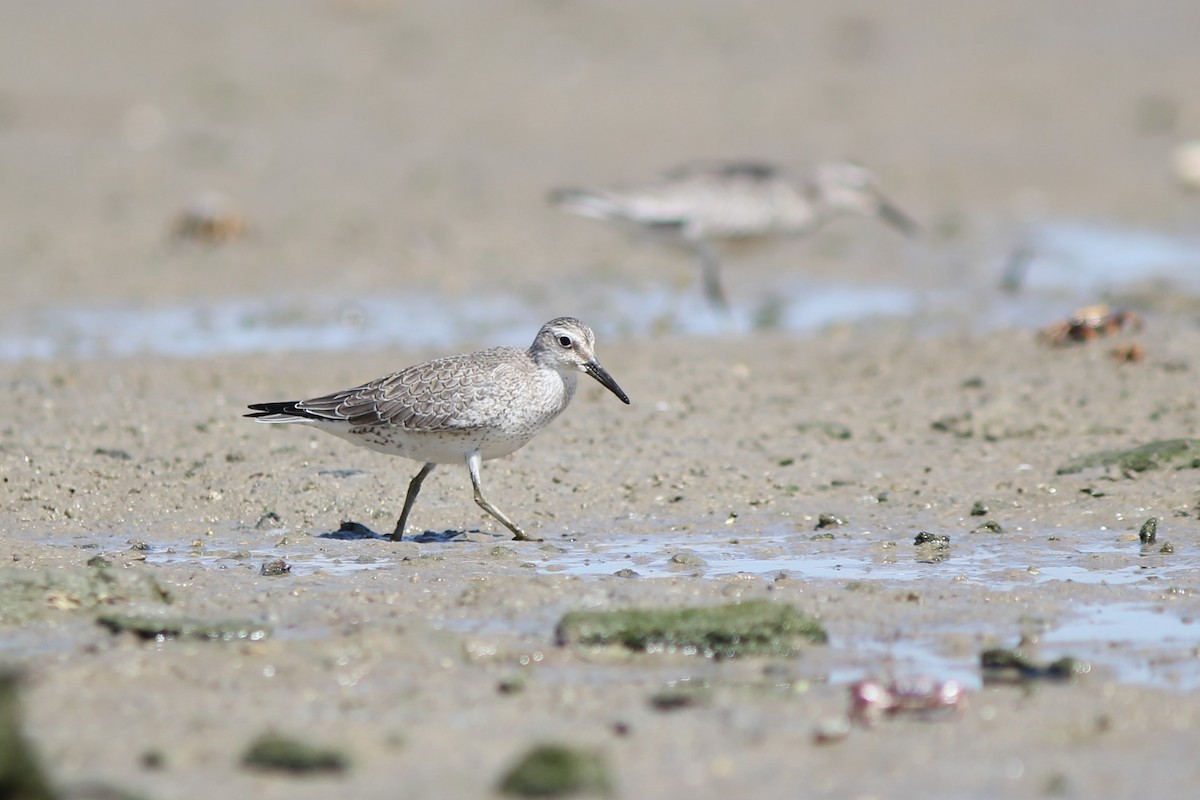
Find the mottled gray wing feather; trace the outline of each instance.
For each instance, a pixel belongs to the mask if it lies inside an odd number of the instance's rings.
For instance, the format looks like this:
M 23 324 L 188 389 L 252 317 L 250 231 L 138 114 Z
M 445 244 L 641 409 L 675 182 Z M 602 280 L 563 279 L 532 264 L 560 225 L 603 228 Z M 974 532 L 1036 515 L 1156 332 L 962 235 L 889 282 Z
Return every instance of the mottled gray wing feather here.
M 512 348 L 495 348 L 471 354 L 452 356 L 417 365 L 357 387 L 297 403 L 298 408 L 312 415 L 332 420 L 347 421 L 356 426 L 372 426 L 383 425 L 423 431 L 469 431 L 486 424 L 488 412 L 506 391 L 495 383 L 495 366 L 512 360 L 514 353 L 525 357 L 525 352 Z

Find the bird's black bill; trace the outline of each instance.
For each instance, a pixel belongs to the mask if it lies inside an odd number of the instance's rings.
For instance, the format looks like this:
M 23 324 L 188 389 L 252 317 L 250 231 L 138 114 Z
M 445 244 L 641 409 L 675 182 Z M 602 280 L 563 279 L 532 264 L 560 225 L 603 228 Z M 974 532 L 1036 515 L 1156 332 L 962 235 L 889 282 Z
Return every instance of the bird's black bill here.
M 593 360 L 587 363 L 584 368 L 587 373 L 608 389 L 626 404 L 630 404 L 630 399 L 608 372 L 597 362 Z
M 884 200 L 879 203 L 878 213 L 880 218 L 900 231 L 907 236 L 916 236 L 920 231 L 920 227 L 909 217 L 888 201 Z

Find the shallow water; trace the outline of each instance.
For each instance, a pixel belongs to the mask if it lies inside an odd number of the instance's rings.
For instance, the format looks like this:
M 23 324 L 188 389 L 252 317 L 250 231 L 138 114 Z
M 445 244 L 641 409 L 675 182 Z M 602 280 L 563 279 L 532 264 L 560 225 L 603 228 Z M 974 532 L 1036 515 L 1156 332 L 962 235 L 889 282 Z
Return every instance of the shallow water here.
M 517 557 L 540 573 L 590 577 L 632 570 L 629 579 L 680 578 L 717 581 L 737 574 L 839 585 L 863 583 L 884 587 L 930 587 L 946 581 L 992 593 L 1057 582 L 1134 589 L 1142 600 L 1123 592 L 1111 603 L 1064 603 L 1059 617 L 1039 624 L 1037 657 L 1049 661 L 1065 654 L 1088 660 L 1120 682 L 1188 689 L 1200 687 L 1200 624 L 1162 599 L 1174 591 L 1189 595 L 1200 589 L 1200 553 L 1144 553 L 1137 541 L 1121 541 L 1115 532 L 1055 532 L 1055 537 L 974 534 L 954 540 L 944 561 L 935 551 L 904 541 L 848 536 L 819 541 L 797 534 L 722 537 L 651 535 L 628 539 L 562 540 L 551 545 L 517 549 Z M 284 558 L 294 576 L 327 575 L 326 590 L 338 591 L 339 579 L 359 571 L 400 569 L 405 555 L 382 539 L 289 536 L 287 543 L 260 546 L 255 540 L 283 538 L 281 531 L 249 535 L 235 532 L 190 548 L 144 540 L 148 564 L 193 564 L 212 569 L 259 572 L 263 563 Z M 866 631 L 831 630 L 832 682 L 849 682 L 860 678 L 925 674 L 975 687 L 981 684 L 977 653 L 945 653 L 944 636 L 992 637 L 1016 645 L 1011 620 L 1003 617 L 988 623 L 929 625 L 883 640 Z M 435 627 L 475 635 L 501 634 L 550 637 L 560 610 L 535 608 L 518 619 L 463 616 L 430 621 Z M 453 538 L 421 544 L 421 556 L 453 558 L 469 570 L 474 563 L 482 575 L 503 566 L 486 556 L 496 543 Z M 49 542 L 113 553 L 131 548 L 130 537 L 115 535 Z
M 876 580 L 896 582 L 923 582 L 939 578 L 1001 590 L 1054 581 L 1070 581 L 1089 584 L 1124 584 L 1158 590 L 1173 579 L 1200 579 L 1200 559 L 1187 556 L 1164 557 L 1154 552 L 1140 553 L 1138 544 L 1096 539 L 1095 533 L 1056 533 L 1056 540 L 1040 544 L 1014 543 L 1009 535 L 972 534 L 974 541 L 959 537 L 944 551 L 915 547 L 911 541 L 859 541 L 846 537 L 814 541 L 794 535 L 756 536 L 706 540 L 691 537 L 672 541 L 655 535 L 631 541 L 582 544 L 562 553 L 532 559 L 540 571 L 585 575 L 604 575 L 630 568 L 642 577 L 662 577 L 692 574 L 707 577 L 747 574 L 763 577 L 783 576 L 803 580 Z M 686 554 L 683 563 L 671 560 L 678 554 Z M 702 562 L 693 565 L 691 556 Z
M 520 557 L 540 573 L 597 576 L 631 570 L 629 577 L 654 578 L 689 576 L 715 579 L 736 575 L 818 581 L 882 581 L 901 583 L 941 580 L 1003 591 L 1055 581 L 1123 586 L 1160 591 L 1179 583 L 1200 585 L 1200 555 L 1185 553 L 1165 555 L 1119 539 L 1116 533 L 1056 532 L 1053 539 L 996 534 L 957 536 L 945 550 L 914 546 L 911 540 L 866 539 L 844 536 L 820 540 L 789 533 L 725 537 L 651 535 L 621 539 L 562 541 L 520 552 Z M 264 562 L 284 558 L 295 575 L 322 573 L 334 575 L 393 567 L 399 557 L 386 538 L 328 535 L 290 537 L 286 543 L 263 547 L 254 540 L 285 538 L 282 532 L 250 538 L 234 534 L 235 542 L 218 537 L 191 548 L 139 539 L 148 564 L 192 563 L 212 568 L 258 570 Z M 452 536 L 423 539 L 422 553 L 472 558 L 481 544 Z M 130 549 L 135 541 L 124 535 L 75 539 L 71 545 L 110 553 Z
M 243 299 L 150 309 L 120 308 L 63 308 L 40 312 L 21 319 L 11 317 L 0 324 L 0 361 L 119 358 L 147 355 L 188 358 L 257 353 L 334 352 L 401 346 L 450 348 L 475 343 L 526 345 L 531 336 L 531 324 L 540 324 L 545 311 L 514 296 L 470 295 L 449 299 L 437 294 L 411 294 L 388 296 L 308 296 Z M 665 329 L 679 334 L 705 336 L 745 333 L 764 325 L 754 311 L 738 310 L 728 317 L 705 306 L 702 301 L 657 288 L 642 293 L 609 286 L 587 291 L 588 303 L 570 302 L 571 312 L 587 319 L 601 337 L 640 336 Z M 770 309 L 770 327 L 801 333 L 818 331 L 831 324 L 910 315 L 919 307 L 916 292 L 899 287 L 858 287 L 803 284 L 788 292 L 793 299 L 782 307 Z
M 802 334 L 837 326 L 900 320 L 916 334 L 964 329 L 978 331 L 1013 326 L 1039 326 L 1068 315 L 1076 306 L 1095 303 L 1107 292 L 1149 283 L 1177 292 L 1200 294 L 1200 239 L 1062 219 L 1033 226 L 1020 238 L 995 249 L 982 273 L 947 263 L 958 256 L 921 244 L 921 263 L 943 271 L 940 276 L 897 269 L 895 279 L 879 283 L 819 282 L 805 278 L 801 268 L 776 269 L 760 299 L 725 315 L 707 306 L 694 285 L 677 291 L 658 284 L 641 292 L 610 284 L 569 287 L 570 296 L 531 301 L 513 293 L 448 297 L 431 293 L 357 296 L 332 293 L 240 298 L 163 307 L 61 307 L 9 314 L 0 324 L 0 361 L 78 359 L 148 355 L 189 358 L 251 353 L 332 352 L 401 346 L 450 348 L 479 343 L 526 345 L 532 320 L 541 321 L 549 304 L 564 308 L 590 321 L 602 338 L 643 336 L 661 331 L 693 336 L 745 335 L 764 328 Z M 1005 282 L 1019 285 L 1020 291 L 1002 291 Z
M 1123 602 L 1107 604 L 1086 604 L 1069 608 L 1066 618 L 1051 624 L 1033 640 L 1037 660 L 1048 663 L 1066 655 L 1085 661 L 1119 682 L 1161 688 L 1184 690 L 1200 689 L 1200 625 L 1195 620 L 1154 602 L 1138 603 Z M 940 680 L 952 679 L 969 688 L 978 689 L 983 683 L 976 653 L 967 656 L 944 653 L 937 642 L 944 634 L 963 634 L 962 630 L 942 630 L 934 626 L 900 642 L 865 638 L 831 642 L 831 647 L 845 652 L 853 665 L 836 669 L 829 674 L 832 682 L 849 682 L 863 678 L 920 675 L 936 676 Z
M 1067 289 L 1081 291 L 1092 291 L 1116 288 L 1133 284 L 1161 281 L 1192 294 L 1200 291 L 1200 239 L 1169 235 L 1152 231 L 1121 228 L 1074 220 L 1064 220 L 1032 227 L 1023 242 L 1027 254 L 1022 285 L 1027 290 Z

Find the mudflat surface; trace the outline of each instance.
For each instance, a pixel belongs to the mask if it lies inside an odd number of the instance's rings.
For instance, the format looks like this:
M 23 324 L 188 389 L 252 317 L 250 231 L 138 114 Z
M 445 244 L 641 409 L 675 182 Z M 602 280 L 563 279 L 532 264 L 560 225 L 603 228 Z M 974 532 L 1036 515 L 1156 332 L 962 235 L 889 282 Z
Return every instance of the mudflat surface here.
M 914 245 L 860 219 L 810 240 L 741 256 L 726 266 L 734 304 L 760 305 L 801 273 L 866 286 L 902 280 L 932 294 L 961 279 L 981 307 L 1006 301 L 987 279 L 1032 218 L 1075 217 L 1190 234 L 1198 207 L 1170 183 L 1169 152 L 1200 125 L 1190 92 L 1199 64 L 1196 9 L 1186 3 L 1082 4 L 1057 18 L 1038 4 L 901 3 L 866 12 L 835 4 L 678 5 L 365 3 L 21 4 L 0 34 L 0 252 L 6 267 L 0 314 L 51 340 L 55 309 L 115 309 L 117 315 L 246 297 L 430 294 L 458 307 L 452 343 L 432 347 L 419 333 L 383 347 L 282 346 L 271 352 L 153 355 L 24 358 L 4 364 L 0 432 L 0 660 L 22 669 L 25 730 L 57 786 L 103 783 L 150 797 L 490 797 L 507 769 L 533 744 L 558 741 L 603 755 L 618 796 L 1042 797 L 1184 796 L 1197 782 L 1200 580 L 1196 462 L 1163 457 L 1062 472 L 1074 457 L 1196 436 L 1200 335 L 1188 293 L 1151 283 L 1116 299 L 1135 304 L 1147 326 L 1071 348 L 1038 343 L 1039 316 L 997 328 L 892 318 L 828 326 L 805 336 L 766 325 L 696 338 L 664 319 L 627 331 L 579 287 L 698 294 L 687 260 L 543 207 L 549 186 L 635 179 L 689 157 L 747 154 L 799 165 L 846 154 L 870 164 L 930 235 Z M 527 342 L 543 320 L 582 308 L 601 335 L 598 356 L 634 401 L 628 408 L 589 381 L 564 415 L 521 452 L 483 465 L 487 496 L 544 542 L 517 542 L 473 504 L 465 469 L 445 465 L 428 478 L 410 522 L 424 533 L 403 542 L 337 532 L 344 520 L 390 532 L 417 464 L 370 453 L 314 430 L 256 425 L 240 417 L 246 403 L 314 396 L 453 350 L 486 345 L 470 302 L 487 294 L 514 297 L 537 314 L 514 335 Z M 638 654 L 558 645 L 554 627 L 571 610 L 699 606 L 760 599 L 792 604 L 824 624 L 830 640 L 787 657 L 715 660 L 679 653 Z M 827 744 L 815 737 L 845 719 L 853 680 L 921 675 L 963 683 L 968 700 L 953 714 L 896 716 Z M 146 642 L 96 624 L 110 611 L 271 626 L 263 640 Z M 343 751 L 352 766 L 337 775 L 283 776 L 241 766 L 251 741 L 270 730 Z M 172 219 L 199 190 L 227 191 L 251 223 L 249 236 L 216 245 L 172 240 Z M 1038 660 L 1073 655 L 1091 667 L 1074 681 L 985 686 L 979 653 L 1022 641 Z M 657 694 L 698 688 L 694 704 L 664 711 Z M 1119 363 L 1111 348 L 1134 341 L 1145 357 Z M 948 549 L 913 545 L 920 531 L 949 537 Z M 1158 541 L 1143 546 L 1137 531 L 1154 516 Z M 261 565 L 282 557 L 292 571 L 266 577 Z

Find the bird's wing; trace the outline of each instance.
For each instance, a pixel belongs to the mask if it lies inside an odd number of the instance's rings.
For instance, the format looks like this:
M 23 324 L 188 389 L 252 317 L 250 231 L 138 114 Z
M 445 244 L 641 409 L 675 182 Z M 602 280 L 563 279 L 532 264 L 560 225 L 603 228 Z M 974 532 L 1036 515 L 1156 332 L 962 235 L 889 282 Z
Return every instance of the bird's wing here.
M 749 160 L 694 160 L 678 165 L 664 173 L 664 179 L 671 181 L 680 181 L 701 179 L 716 180 L 767 181 L 782 177 L 781 171 L 771 163 Z
M 295 408 L 307 417 L 347 422 L 356 426 L 394 426 L 413 430 L 453 432 L 473 430 L 486 423 L 489 413 L 494 413 L 501 400 L 499 390 L 492 378 L 495 366 L 502 362 L 500 352 L 505 348 L 496 348 L 490 351 L 444 358 L 411 367 L 357 387 L 296 403 Z

